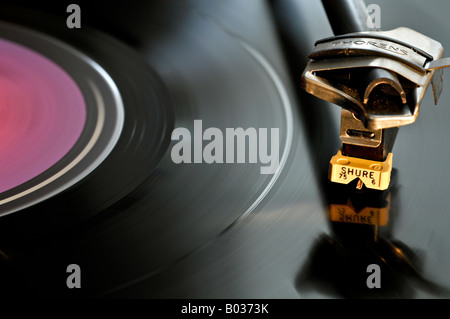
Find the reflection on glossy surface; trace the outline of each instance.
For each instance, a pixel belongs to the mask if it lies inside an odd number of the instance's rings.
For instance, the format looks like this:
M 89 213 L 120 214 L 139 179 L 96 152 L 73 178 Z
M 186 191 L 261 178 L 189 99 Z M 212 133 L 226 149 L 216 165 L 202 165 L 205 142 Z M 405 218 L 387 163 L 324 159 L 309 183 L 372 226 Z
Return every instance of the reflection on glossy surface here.
M 324 234 L 312 245 L 308 262 L 303 266 L 296 280 L 296 287 L 301 292 L 305 290 L 318 289 L 323 293 L 346 298 L 411 298 L 415 296 L 415 290 L 422 289 L 435 296 L 450 296 L 450 290 L 426 279 L 421 273 L 421 269 L 425 256 L 417 253 L 405 243 L 396 240 L 392 230 L 395 218 L 399 211 L 396 199 L 398 190 L 395 180 L 398 172 L 394 171 L 392 185 L 385 191 L 376 191 L 368 189 L 357 190 L 354 184 L 345 185 L 330 183 L 328 189 L 330 201 L 328 215 L 331 232 L 329 236 Z M 367 282 L 374 271 L 367 268 L 374 264 L 380 267 L 379 278 L 380 288 L 369 288 Z

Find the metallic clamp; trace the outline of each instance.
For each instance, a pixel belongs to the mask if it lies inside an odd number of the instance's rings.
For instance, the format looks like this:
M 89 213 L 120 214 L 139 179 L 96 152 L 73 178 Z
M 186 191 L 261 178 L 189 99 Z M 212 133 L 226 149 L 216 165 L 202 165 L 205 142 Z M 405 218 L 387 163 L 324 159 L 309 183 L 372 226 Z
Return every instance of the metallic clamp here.
M 317 42 L 302 76 L 302 86 L 305 91 L 322 99 L 338 105 L 354 113 L 366 128 L 375 130 L 401 126 L 413 123 L 419 114 L 420 104 L 423 98 L 427 87 L 431 81 L 435 104 L 437 104 L 443 85 L 441 67 L 449 66 L 446 59 L 441 63 L 437 62 L 443 56 L 443 48 L 440 43 L 413 30 L 404 27 L 388 31 L 360 32 L 324 39 Z M 379 68 L 391 71 L 397 79 L 393 78 L 379 78 L 369 83 L 361 83 L 360 74 L 371 68 Z M 370 95 L 378 85 L 382 89 L 383 83 L 395 88 L 396 92 L 384 91 L 386 98 L 370 101 Z M 388 98 L 396 94 L 398 98 Z

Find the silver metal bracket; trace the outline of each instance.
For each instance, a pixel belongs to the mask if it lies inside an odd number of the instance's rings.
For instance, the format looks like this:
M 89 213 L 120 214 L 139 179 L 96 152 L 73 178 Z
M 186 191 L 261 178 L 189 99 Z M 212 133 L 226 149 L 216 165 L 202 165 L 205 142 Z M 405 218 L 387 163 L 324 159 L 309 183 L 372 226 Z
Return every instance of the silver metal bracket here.
M 302 86 L 307 92 L 344 108 L 355 114 L 367 130 L 379 130 L 411 124 L 417 119 L 421 103 L 428 85 L 432 84 L 434 102 L 437 104 L 443 85 L 442 68 L 450 66 L 450 60 L 446 59 L 441 60 L 444 50 L 440 43 L 426 36 L 411 29 L 403 27 L 388 31 L 360 32 L 324 39 L 317 42 L 304 71 L 302 75 Z M 361 75 L 373 69 L 384 69 L 389 71 L 390 76 L 372 80 L 368 83 L 361 83 Z M 375 95 L 375 85 L 379 88 L 381 94 Z M 344 135 L 344 139 L 351 138 Z
M 342 143 L 375 148 L 381 146 L 382 140 L 383 130 L 370 130 L 364 127 L 361 121 L 355 118 L 354 114 L 349 111 L 342 108 L 341 115 L 340 138 Z

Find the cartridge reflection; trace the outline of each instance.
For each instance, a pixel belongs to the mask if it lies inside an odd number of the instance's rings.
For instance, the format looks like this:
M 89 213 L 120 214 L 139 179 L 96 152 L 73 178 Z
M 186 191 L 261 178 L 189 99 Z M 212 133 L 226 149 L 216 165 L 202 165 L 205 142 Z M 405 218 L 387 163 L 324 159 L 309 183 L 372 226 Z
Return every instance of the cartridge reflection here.
M 396 199 L 397 190 L 394 169 L 392 176 L 391 186 L 385 191 L 370 190 L 365 188 L 358 190 L 353 183 L 348 185 L 331 183 L 327 185 L 329 204 L 327 215 L 330 227 L 330 234 L 322 234 L 310 250 L 310 258 L 300 271 L 296 280 L 296 288 L 300 294 L 315 290 L 333 297 L 356 298 L 414 298 L 419 290 L 423 290 L 432 296 L 450 296 L 449 290 L 425 279 L 421 274 L 421 268 L 423 261 L 423 253 L 415 251 L 400 241 L 394 238 L 393 233 L 396 215 L 400 211 Z M 373 281 L 378 281 L 379 285 L 374 287 Z M 377 271 L 369 266 L 376 265 Z

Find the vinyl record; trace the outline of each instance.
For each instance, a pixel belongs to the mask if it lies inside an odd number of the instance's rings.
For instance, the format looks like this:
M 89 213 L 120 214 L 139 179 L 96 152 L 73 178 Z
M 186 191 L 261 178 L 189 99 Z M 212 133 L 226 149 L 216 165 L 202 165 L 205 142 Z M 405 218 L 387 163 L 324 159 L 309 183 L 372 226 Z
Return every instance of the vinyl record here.
M 42 26 L 41 19 L 36 23 L 53 44 L 61 41 L 95 61 L 110 76 L 120 93 L 124 110 L 124 125 L 119 139 L 109 155 L 90 173 L 69 189 L 18 213 L 6 217 L 3 226 L 8 228 L 8 241 L 14 233 L 14 248 L 22 244 L 29 249 L 29 239 L 33 238 L 46 252 L 39 250 L 40 257 L 46 254 L 54 261 L 39 266 L 45 275 L 40 278 L 47 287 L 64 277 L 54 276 L 53 271 L 70 261 L 74 252 L 85 267 L 108 268 L 111 262 L 115 264 L 111 272 L 93 273 L 85 272 L 91 287 L 83 291 L 88 295 L 104 293 L 164 269 L 207 244 L 248 216 L 274 187 L 286 162 L 293 136 L 291 103 L 275 69 L 258 50 L 230 30 L 192 10 L 183 18 L 193 25 L 186 30 L 180 29 L 172 37 L 150 42 L 149 53 L 145 60 L 127 45 L 101 32 L 83 26 L 82 32 L 70 32 L 56 26 L 58 19 L 47 18 L 47 25 Z M 227 127 L 258 128 L 283 128 L 279 135 L 281 146 L 280 168 L 275 174 L 261 175 L 259 165 L 245 163 L 233 165 L 227 163 L 211 165 L 207 164 L 177 165 L 172 161 L 169 147 L 170 133 L 174 126 L 182 126 L 193 130 L 194 119 L 201 119 L 204 126 L 216 127 L 225 131 Z M 184 14 L 178 6 L 162 5 L 173 14 L 156 18 L 149 27 L 158 36 L 159 27 L 169 23 L 178 14 Z M 104 246 L 106 237 L 120 242 L 113 250 Z M 70 252 L 67 257 L 59 254 L 55 261 L 54 250 Z M 68 73 L 82 77 L 85 73 L 76 68 Z M 141 250 L 150 252 L 150 257 L 142 259 Z M 176 56 L 177 52 L 184 52 L 183 61 Z M 62 291 L 49 289 L 50 296 Z M 151 67 L 155 65 L 159 69 L 160 77 Z M 71 65 L 70 61 L 64 60 L 60 66 Z M 262 86 L 267 91 L 263 96 L 259 95 Z M 52 246 L 58 236 L 57 247 Z M 197 229 L 193 235 L 188 229 Z M 153 35 L 147 34 L 146 41 Z

